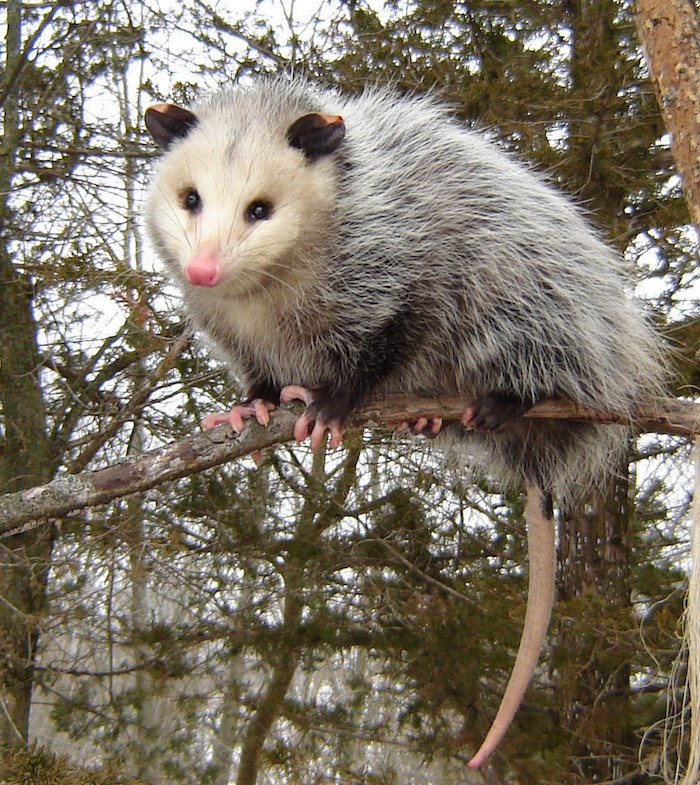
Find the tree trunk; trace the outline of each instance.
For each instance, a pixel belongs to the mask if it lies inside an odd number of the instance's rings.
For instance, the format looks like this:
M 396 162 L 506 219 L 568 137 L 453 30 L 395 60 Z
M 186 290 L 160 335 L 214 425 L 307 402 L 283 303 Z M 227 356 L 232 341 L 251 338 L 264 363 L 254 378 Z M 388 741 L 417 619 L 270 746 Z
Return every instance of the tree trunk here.
M 675 163 L 681 178 L 692 221 L 700 229 L 700 106 L 697 99 L 700 94 L 700 20 L 694 5 L 688 0 L 636 0 L 636 26 L 650 75 L 654 84 L 666 127 L 671 135 L 671 148 Z
M 555 658 L 560 663 L 557 701 L 564 725 L 572 734 L 568 782 L 592 782 L 614 780 L 627 772 L 626 757 L 619 752 L 635 749 L 635 741 L 621 718 L 629 716 L 629 670 L 627 649 L 615 646 L 618 624 L 626 625 L 630 617 L 629 548 L 628 466 L 624 462 L 602 491 L 559 517 L 559 594 L 557 604 L 564 619 L 555 648 Z M 626 183 L 615 177 L 616 136 L 615 129 L 620 88 L 618 6 L 613 0 L 573 0 L 569 5 L 572 34 L 571 77 L 570 155 L 567 166 L 569 184 L 587 204 L 612 240 L 624 245 L 627 241 L 624 206 L 627 198 Z
M 3 135 L 0 159 L 0 193 L 4 194 L 0 208 L 0 356 L 0 395 L 4 427 L 0 456 L 0 488 L 5 492 L 17 491 L 46 481 L 50 474 L 50 457 L 45 425 L 45 411 L 39 379 L 39 364 L 33 308 L 32 282 L 14 268 L 9 227 L 12 218 L 11 195 L 17 147 L 21 133 L 16 90 L 8 88 L 3 105 Z M 33 676 L 33 662 L 39 633 L 37 620 L 43 606 L 53 535 L 52 527 L 43 527 L 15 537 L 0 550 L 0 692 L 3 701 L 0 710 L 0 747 L 17 748 L 27 743 Z M 7 48 L 5 74 L 16 72 L 21 54 L 21 5 L 19 0 L 11 0 L 7 6 Z
M 700 19 L 696 5 L 690 0 L 636 0 L 636 26 L 648 69 L 653 82 L 665 125 L 671 136 L 671 150 L 676 168 L 681 177 L 684 195 L 692 222 L 700 231 L 700 107 L 697 99 L 700 94 Z M 685 682 L 689 694 L 690 722 L 686 728 L 683 718 L 676 720 L 672 731 L 680 734 L 679 749 L 688 748 L 683 763 L 671 763 L 676 769 L 674 780 L 695 785 L 699 782 L 700 754 L 700 654 L 698 650 L 698 585 L 700 581 L 700 554 L 698 550 L 697 530 L 700 525 L 700 503 L 698 493 L 696 464 L 696 484 L 694 503 L 694 533 L 691 544 L 691 568 L 684 625 L 684 644 L 687 648 L 687 670 Z M 695 462 L 700 460 L 697 448 Z M 696 435 L 696 447 L 700 444 Z
M 636 741 L 631 727 L 621 720 L 629 715 L 628 702 L 630 670 L 627 648 L 617 645 L 618 624 L 626 629 L 631 612 L 628 561 L 630 530 L 628 495 L 629 481 L 623 474 L 628 467 L 621 467 L 621 475 L 610 480 L 606 497 L 570 515 L 562 515 L 559 524 L 559 601 L 562 607 L 574 609 L 567 616 L 576 621 L 562 624 L 558 642 L 565 670 L 572 678 L 563 678 L 560 692 L 564 697 L 562 709 L 565 724 L 573 733 L 573 771 L 586 782 L 615 780 L 626 773 L 620 762 L 620 751 L 635 749 Z M 576 610 L 585 608 L 585 616 L 577 616 Z

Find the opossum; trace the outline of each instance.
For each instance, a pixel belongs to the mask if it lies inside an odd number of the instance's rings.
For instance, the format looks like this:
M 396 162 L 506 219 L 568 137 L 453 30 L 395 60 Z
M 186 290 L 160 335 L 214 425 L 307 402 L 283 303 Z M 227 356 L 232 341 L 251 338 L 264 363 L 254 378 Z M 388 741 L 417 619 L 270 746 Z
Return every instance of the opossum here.
M 227 421 L 239 432 L 248 416 L 267 424 L 271 407 L 299 396 L 307 405 L 294 430 L 298 441 L 311 434 L 311 446 L 340 443 L 344 418 L 369 395 L 393 392 L 461 395 L 466 402 L 461 424 L 444 428 L 438 419 L 418 421 L 411 428 L 442 440 L 444 448 L 482 466 L 505 487 L 526 486 L 530 559 L 529 600 L 520 648 L 497 717 L 470 765 L 477 766 L 493 751 L 511 722 L 535 668 L 550 619 L 555 566 L 552 494 L 567 497 L 617 466 L 631 429 L 560 421 L 529 421 L 519 416 L 538 400 L 562 398 L 632 420 L 635 404 L 664 387 L 663 349 L 657 336 L 628 295 L 620 258 L 604 244 L 577 208 L 555 188 L 481 132 L 466 128 L 433 96 L 402 96 L 390 88 L 373 87 L 353 98 L 297 78 L 276 77 L 222 90 L 187 109 L 162 103 L 146 110 L 146 126 L 164 153 L 145 203 L 146 223 L 155 248 L 183 293 L 185 307 L 194 324 L 216 347 L 248 390 L 246 399 L 226 414 L 209 418 L 206 425 Z

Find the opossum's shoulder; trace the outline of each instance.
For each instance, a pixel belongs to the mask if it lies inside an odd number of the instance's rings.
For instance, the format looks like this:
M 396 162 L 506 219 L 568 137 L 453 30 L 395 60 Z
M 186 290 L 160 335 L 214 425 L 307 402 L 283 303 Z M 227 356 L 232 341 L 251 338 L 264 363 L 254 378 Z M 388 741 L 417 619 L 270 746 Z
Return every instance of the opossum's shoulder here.
M 544 174 L 509 150 L 488 129 L 468 125 L 456 115 L 454 108 L 434 95 L 402 95 L 389 88 L 369 88 L 365 92 L 338 105 L 336 111 L 343 116 L 346 128 L 346 140 L 338 153 L 347 170 L 346 181 L 352 189 L 353 180 L 363 179 L 376 189 L 383 180 L 387 187 L 410 191 L 412 183 L 424 193 L 444 196 L 454 202 L 489 198 L 495 206 L 513 200 L 531 202 L 537 208 L 543 199 L 555 202 L 567 213 L 566 220 L 570 219 L 570 211 L 561 195 Z

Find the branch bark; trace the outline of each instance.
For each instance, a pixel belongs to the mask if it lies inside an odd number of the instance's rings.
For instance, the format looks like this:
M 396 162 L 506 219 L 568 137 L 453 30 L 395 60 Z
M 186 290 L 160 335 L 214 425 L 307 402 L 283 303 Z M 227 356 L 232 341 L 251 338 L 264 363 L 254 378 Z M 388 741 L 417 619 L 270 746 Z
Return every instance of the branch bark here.
M 264 429 L 252 420 L 241 434 L 234 434 L 228 426 L 220 426 L 143 454 L 136 458 L 98 470 L 58 476 L 49 483 L 0 497 L 0 537 L 25 530 L 27 522 L 61 517 L 73 511 L 100 504 L 214 467 L 243 456 L 293 439 L 293 427 L 302 407 L 295 405 L 272 412 L 270 425 Z M 399 423 L 416 421 L 420 417 L 441 417 L 446 421 L 458 421 L 467 404 L 457 397 L 423 398 L 401 394 L 372 400 L 348 417 L 346 428 L 395 428 Z M 690 436 L 700 433 L 700 404 L 676 399 L 662 399 L 637 410 L 634 423 L 637 430 Z M 527 419 L 567 419 L 611 424 L 627 422 L 613 413 L 602 413 L 580 407 L 568 401 L 546 401 L 538 404 L 523 415 Z

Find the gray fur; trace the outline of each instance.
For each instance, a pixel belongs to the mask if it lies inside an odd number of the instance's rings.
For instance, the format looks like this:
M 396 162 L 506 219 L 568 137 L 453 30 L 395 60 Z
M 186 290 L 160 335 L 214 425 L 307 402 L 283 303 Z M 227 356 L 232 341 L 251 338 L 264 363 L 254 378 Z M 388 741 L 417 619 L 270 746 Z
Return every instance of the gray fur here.
M 266 297 L 250 298 L 250 307 L 266 309 L 267 332 L 248 335 L 241 325 L 241 303 L 228 302 L 219 292 L 183 285 L 186 307 L 196 326 L 213 340 L 245 385 L 254 386 L 261 374 L 277 386 L 326 384 L 340 391 L 362 374 L 366 353 L 388 321 L 399 318 L 400 328 L 393 340 L 401 363 L 373 379 L 368 392 L 460 393 L 468 403 L 495 391 L 533 400 L 557 396 L 631 417 L 635 400 L 657 394 L 664 384 L 659 342 L 626 292 L 620 257 L 604 244 L 575 207 L 554 188 L 483 135 L 460 126 L 432 97 L 401 97 L 387 89 L 369 89 L 360 97 L 346 97 L 293 80 L 277 79 L 223 92 L 193 107 L 200 123 L 164 157 L 179 156 L 188 178 L 196 180 L 211 148 L 226 149 L 231 161 L 245 153 L 250 179 L 255 181 L 258 146 L 261 155 L 273 146 L 286 146 L 284 132 L 299 115 L 313 111 L 342 115 L 347 136 L 337 152 L 310 164 L 299 154 L 298 167 L 319 167 L 328 186 L 328 208 L 279 266 L 305 272 L 288 286 L 272 284 Z M 495 479 L 511 485 L 527 482 L 566 494 L 589 483 L 617 462 L 630 431 L 623 427 L 541 422 L 515 425 L 507 433 L 469 433 L 457 428 L 459 453 L 483 465 Z M 174 208 L 157 175 L 147 203 L 147 228 L 176 278 L 182 280 L 182 258 L 173 258 L 162 230 L 163 215 Z
M 557 396 L 632 419 L 634 402 L 661 392 L 664 375 L 659 341 L 625 291 L 621 262 L 562 195 L 479 133 L 463 129 L 433 98 L 402 98 L 388 90 L 369 90 L 357 98 L 345 98 L 298 81 L 275 80 L 222 93 L 194 108 L 198 122 L 179 129 L 169 141 L 169 120 L 149 125 L 159 143 L 169 146 L 147 200 L 147 224 L 158 251 L 183 289 L 186 307 L 196 326 L 212 340 L 253 396 L 278 399 L 280 388 L 293 384 L 309 388 L 320 383 L 318 418 L 325 423 L 340 419 L 368 393 L 455 393 L 480 406 L 493 394 L 525 403 Z M 501 433 L 445 429 L 441 442 L 459 460 L 483 464 L 493 477 L 506 484 L 528 485 L 528 531 L 532 547 L 528 606 L 521 644 L 500 708 L 489 733 L 469 765 L 480 766 L 507 731 L 531 677 L 547 629 L 553 593 L 555 554 L 549 492 L 558 491 L 566 496 L 585 488 L 617 465 L 632 429 L 563 422 L 515 421 Z M 285 133 L 299 117 L 311 112 L 344 117 L 346 138 L 333 153 L 292 149 Z M 245 220 L 246 207 L 262 199 L 271 209 L 263 224 Z M 183 195 L 195 189 L 202 209 L 185 211 Z M 187 270 L 196 258 L 199 269 L 190 285 Z

